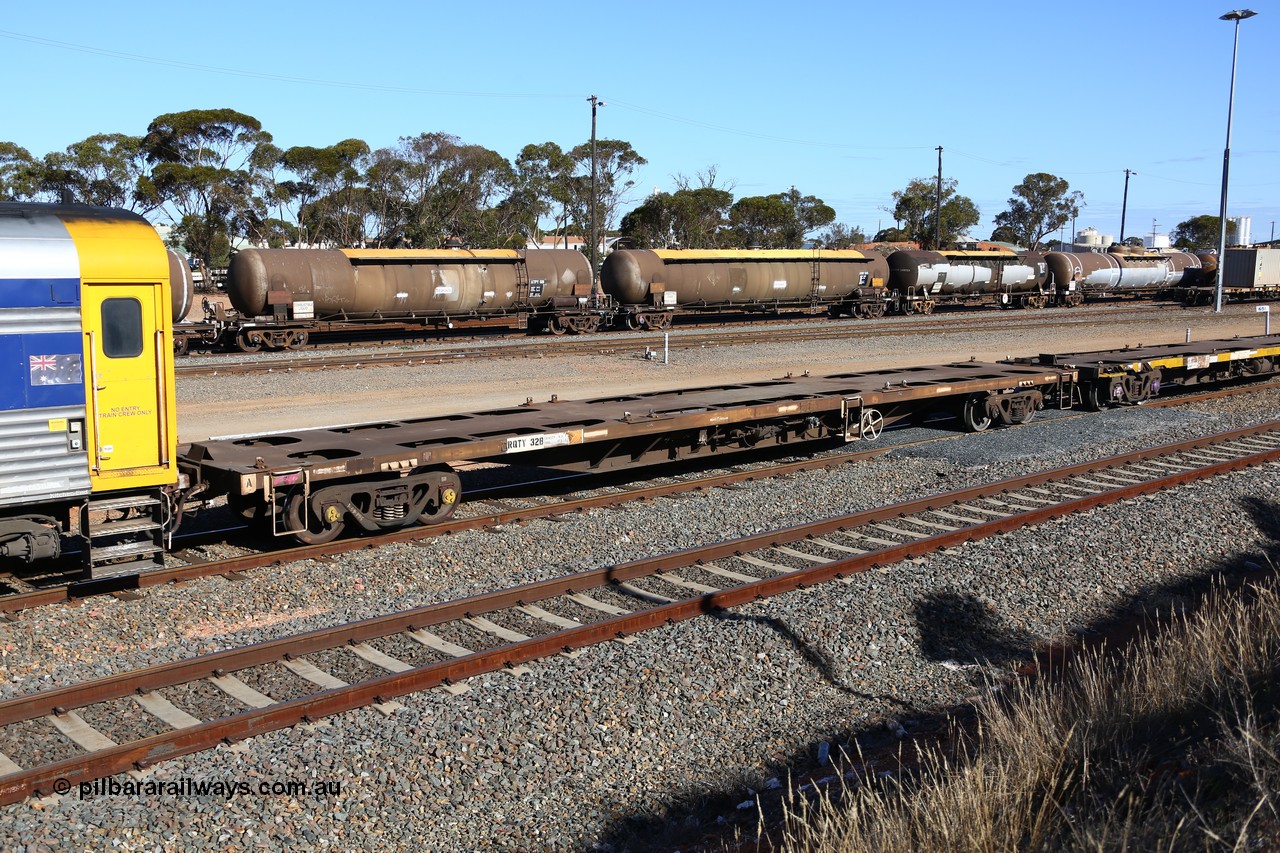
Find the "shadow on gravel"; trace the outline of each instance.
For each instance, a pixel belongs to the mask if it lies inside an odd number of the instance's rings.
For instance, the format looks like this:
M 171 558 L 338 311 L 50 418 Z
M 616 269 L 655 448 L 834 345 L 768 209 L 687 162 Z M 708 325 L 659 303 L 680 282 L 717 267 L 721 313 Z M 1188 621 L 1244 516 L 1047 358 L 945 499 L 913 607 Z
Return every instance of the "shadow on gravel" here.
M 787 625 L 785 621 L 776 617 L 743 614 L 730 611 L 720 610 L 711 613 L 712 618 L 729 622 L 750 622 L 770 628 L 795 649 L 805 661 L 815 669 L 822 680 L 834 688 L 848 695 L 870 701 L 881 701 L 906 707 L 906 703 L 891 696 L 870 694 L 853 689 L 842 680 L 830 658 L 819 651 Z
M 661 803 L 619 818 L 591 850 L 615 853 L 646 853 L 650 851 L 753 851 L 771 848 L 753 843 L 761 810 L 772 824 L 780 815 L 784 789 L 836 773 L 830 765 L 821 766 L 816 758 L 826 743 L 833 760 L 841 755 L 890 756 L 902 745 L 901 737 L 934 732 L 946 724 L 941 714 L 970 719 L 974 716 L 969 705 L 940 708 L 910 706 L 892 697 L 866 694 L 844 685 L 832 660 L 777 617 L 722 612 L 714 618 L 761 624 L 773 629 L 812 665 L 816 675 L 851 698 L 898 706 L 877 723 L 843 731 L 812 732 L 815 741 L 785 756 L 761 757 L 754 780 L 727 772 L 720 790 L 671 790 Z M 1088 625 L 1075 629 L 1081 635 L 1101 634 L 1120 624 L 1167 617 L 1170 612 L 1193 613 L 1222 580 L 1232 585 L 1259 578 L 1266 572 L 1280 572 L 1280 502 L 1252 495 L 1239 501 L 1240 522 L 1224 534 L 1249 542 L 1249 548 L 1184 577 L 1142 588 Z M 1033 657 L 1041 644 L 1036 637 L 1007 625 L 999 614 L 973 596 L 940 589 L 921 597 L 911 609 L 921 634 L 921 654 L 930 660 L 966 664 L 989 663 L 1006 670 Z M 762 781 L 772 778 L 781 781 L 783 790 L 768 790 Z M 757 795 L 748 785 L 766 788 Z
M 1267 549 L 1269 556 L 1273 559 L 1280 554 L 1280 504 L 1251 496 L 1243 500 L 1244 508 L 1250 515 L 1254 524 L 1260 532 L 1271 540 L 1273 545 Z
M 1027 659 L 1036 640 L 1030 633 L 1007 625 L 994 608 L 974 596 L 953 591 L 941 591 L 926 595 L 913 606 L 913 614 L 920 637 L 920 652 L 926 659 L 937 662 L 949 661 L 958 664 L 984 664 L 1001 665 Z

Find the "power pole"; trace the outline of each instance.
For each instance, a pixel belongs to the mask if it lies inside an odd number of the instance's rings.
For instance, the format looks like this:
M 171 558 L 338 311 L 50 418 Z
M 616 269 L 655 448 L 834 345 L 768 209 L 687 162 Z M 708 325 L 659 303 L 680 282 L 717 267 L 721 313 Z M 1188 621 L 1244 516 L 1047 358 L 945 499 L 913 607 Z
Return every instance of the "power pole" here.
M 1256 12 L 1252 10 L 1236 10 L 1220 16 L 1220 20 L 1234 20 L 1234 37 L 1229 95 L 1226 140 L 1224 151 L 1219 224 L 1220 229 L 1218 253 L 1219 271 L 1215 288 L 1215 313 L 1222 313 L 1224 295 L 1223 290 L 1227 228 L 1229 164 L 1235 84 L 1236 76 L 1240 21 L 1255 16 Z
M 942 158 L 943 146 L 937 146 L 938 158 L 938 165 L 936 195 L 935 210 L 934 249 L 936 251 L 940 249 L 940 214 L 942 191 Z
M 592 290 L 593 297 L 599 294 L 597 257 L 599 240 L 597 222 L 597 208 L 598 204 L 597 189 L 597 167 L 596 136 L 597 108 L 608 105 L 593 94 L 587 98 L 591 105 L 591 200 L 591 248 L 590 255 Z
M 1129 179 L 1131 175 L 1136 175 L 1137 173 L 1125 168 L 1125 181 L 1122 208 L 1122 217 L 1119 240 L 1120 245 L 1124 245 L 1125 233 L 1125 225 L 1127 210 L 1127 195 L 1129 183 Z

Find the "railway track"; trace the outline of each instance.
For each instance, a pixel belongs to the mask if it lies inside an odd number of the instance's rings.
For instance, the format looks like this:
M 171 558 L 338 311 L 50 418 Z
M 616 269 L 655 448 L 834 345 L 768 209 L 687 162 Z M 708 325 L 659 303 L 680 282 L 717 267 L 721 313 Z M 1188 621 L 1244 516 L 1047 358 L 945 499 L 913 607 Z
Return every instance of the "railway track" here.
M 517 674 L 526 662 L 632 637 L 675 621 L 689 620 L 986 537 L 1251 466 L 1280 461 L 1280 421 L 1130 453 L 623 564 L 593 570 L 60 687 L 0 702 L 5 756 L 0 756 L 0 805 L 29 796 L 68 792 L 79 784 L 123 772 L 141 772 L 157 762 L 368 705 L 392 714 L 397 696 L 436 687 L 460 691 L 466 678 L 502 670 Z M 87 722 L 82 709 L 105 705 L 154 734 L 119 744 Z M 163 691 L 190 684 L 224 698 L 224 712 L 200 719 L 172 702 Z M 314 689 L 283 700 L 250 685 L 263 670 L 285 671 Z M 308 658 L 310 654 L 348 656 L 381 675 L 348 684 Z M 72 754 L 53 754 L 53 731 L 75 747 Z
M 317 340 L 313 337 L 305 349 L 311 352 L 385 347 L 426 346 L 452 343 L 456 345 L 475 345 L 486 342 L 498 347 L 531 341 L 552 341 L 557 339 L 544 336 L 532 338 L 524 331 L 512 329 L 503 321 L 468 321 L 456 328 L 449 328 L 404 324 L 396 325 L 385 334 L 362 332 L 356 327 L 348 331 L 331 333 L 333 340 Z M 943 310 L 927 317 L 918 315 L 897 315 L 875 320 L 835 321 L 825 314 L 787 314 L 770 316 L 758 314 L 734 314 L 686 315 L 669 331 L 674 334 L 703 331 L 708 335 L 715 328 L 725 331 L 766 322 L 774 330 L 840 323 L 842 327 L 863 329 L 890 328 L 925 322 L 984 323 L 990 312 L 975 312 L 969 309 Z M 1079 322 L 1100 314 L 1109 315 L 1130 313 L 1137 314 L 1185 310 L 1182 305 L 1147 301 L 1124 301 L 1116 303 L 1098 303 L 1077 307 L 1068 314 L 1055 312 L 1053 316 Z M 200 349 L 189 354 L 194 358 L 244 358 L 247 354 L 239 350 Z M 568 341 L 591 340 L 598 343 L 635 334 L 618 331 L 568 339 Z M 1039 312 L 999 312 L 1005 322 L 1018 322 L 1023 319 L 1039 316 Z
M 12 614 L 50 604 L 58 604 L 97 595 L 148 588 L 213 576 L 230 576 L 260 568 L 308 559 L 322 559 L 351 551 L 454 534 L 470 530 L 488 529 L 627 503 L 724 487 L 760 479 L 834 467 L 881 455 L 904 445 L 886 445 L 878 448 L 769 465 L 765 467 L 748 467 L 706 477 L 683 477 L 672 482 L 647 486 L 619 485 L 615 486 L 587 485 L 590 489 L 610 488 L 605 493 L 562 500 L 530 501 L 530 506 L 514 507 L 509 497 L 473 498 L 463 505 L 478 512 L 427 527 L 414 527 L 377 535 L 340 539 L 321 545 L 291 547 L 213 561 L 166 567 L 142 573 L 67 583 L 22 591 L 0 596 L 0 614 Z
M 11 575 L 0 577 L 0 584 L 17 591 L 0 594 L 0 616 L 7 617 L 37 607 L 72 602 L 98 595 L 123 593 L 214 576 L 235 577 L 241 573 L 305 559 L 325 559 L 342 553 L 481 529 L 489 529 L 639 501 L 727 487 L 756 480 L 836 467 L 879 456 L 891 451 L 928 442 L 950 440 L 964 433 L 834 454 L 758 467 L 754 462 L 742 462 L 723 473 L 706 476 L 675 475 L 675 481 L 645 486 L 611 482 L 611 475 L 597 475 L 584 483 L 584 489 L 603 493 L 563 499 L 517 498 L 531 505 L 514 507 L 510 496 L 546 483 L 516 485 L 514 493 L 498 488 L 475 494 L 464 502 L 460 515 L 435 525 L 397 530 L 382 534 L 343 538 L 326 544 L 289 547 L 211 561 L 192 562 L 137 574 L 55 583 L 36 583 Z M 1161 408 L 1238 395 L 1260 387 L 1255 383 L 1230 388 L 1185 394 L 1146 402 L 1144 408 Z M 1058 418 L 1090 417 L 1088 412 L 1058 415 Z M 553 481 L 578 480 L 592 476 L 579 474 Z M 496 497 L 485 497 L 492 490 Z
M 660 350 L 663 342 L 661 333 L 609 334 L 565 338 L 555 337 L 522 338 L 483 345 L 425 346 L 398 352 L 324 355 L 303 355 L 285 352 L 253 357 L 240 353 L 227 353 L 207 361 L 177 363 L 175 375 L 185 377 L 343 368 L 443 363 L 451 361 L 514 358 L 541 358 L 570 355 L 589 355 Z M 672 343 L 682 349 L 783 343 L 921 333 L 956 332 L 990 327 L 990 316 L 965 315 L 905 317 L 876 322 L 864 321 L 799 325 L 765 329 L 728 330 L 677 334 Z M 1017 314 L 1017 329 L 1060 328 L 1065 324 L 1098 322 L 1100 311 L 1111 311 L 1110 321 L 1125 322 L 1126 314 L 1141 317 L 1155 311 L 1185 310 L 1152 303 L 1089 309 L 1091 313 Z

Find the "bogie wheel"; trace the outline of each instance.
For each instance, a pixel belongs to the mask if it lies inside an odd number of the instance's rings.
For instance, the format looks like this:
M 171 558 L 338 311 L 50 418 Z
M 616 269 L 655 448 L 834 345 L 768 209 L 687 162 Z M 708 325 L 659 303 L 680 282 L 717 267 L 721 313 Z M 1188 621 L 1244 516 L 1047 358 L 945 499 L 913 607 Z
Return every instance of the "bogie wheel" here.
M 307 545 L 318 545 L 327 543 L 338 537 L 345 529 L 345 521 L 341 518 L 340 511 L 332 507 L 328 510 L 338 517 L 331 520 L 315 518 L 309 510 L 307 498 L 300 492 L 296 492 L 288 498 L 285 509 L 287 523 L 291 531 L 298 541 Z
M 884 317 L 885 308 L 884 303 L 880 302 L 870 306 L 870 317 L 873 319 L 878 319 Z
M 286 348 L 296 350 L 306 347 L 309 341 L 309 332 L 306 330 L 297 330 L 292 337 L 292 339 Z
M 647 325 L 640 314 L 633 312 L 628 312 L 625 317 L 625 325 L 628 330 L 633 331 L 637 331 Z
M 884 427 L 884 419 L 882 414 L 877 410 L 873 408 L 867 408 L 862 414 L 860 428 L 860 437 L 865 440 L 872 441 L 878 439 L 882 432 Z
M 966 399 L 963 406 L 962 420 L 967 432 L 981 432 L 986 430 L 992 423 L 990 416 L 986 412 L 985 400 L 980 396 L 974 396 Z
M 190 339 L 185 335 L 175 335 L 173 342 L 173 347 L 175 355 L 180 356 L 188 355 Z
M 919 305 L 919 310 L 922 315 L 932 315 L 935 303 L 931 300 L 924 300 Z
M 1106 384 L 1096 383 L 1090 385 L 1085 392 L 1085 398 L 1084 402 L 1087 409 L 1091 411 L 1100 411 L 1107 406 L 1110 400 L 1109 388 Z
M 260 334 L 241 330 L 236 337 L 236 342 L 237 348 L 246 353 L 254 353 L 260 351 L 263 346 L 263 341 Z
M 558 336 L 564 335 L 568 329 L 565 323 L 560 317 L 556 316 L 549 319 L 548 324 L 548 329 L 551 334 Z
M 418 523 L 428 525 L 441 522 L 451 515 L 458 504 L 461 492 L 460 482 L 457 477 L 450 475 L 438 488 L 431 486 L 432 493 L 423 510 L 417 519 Z

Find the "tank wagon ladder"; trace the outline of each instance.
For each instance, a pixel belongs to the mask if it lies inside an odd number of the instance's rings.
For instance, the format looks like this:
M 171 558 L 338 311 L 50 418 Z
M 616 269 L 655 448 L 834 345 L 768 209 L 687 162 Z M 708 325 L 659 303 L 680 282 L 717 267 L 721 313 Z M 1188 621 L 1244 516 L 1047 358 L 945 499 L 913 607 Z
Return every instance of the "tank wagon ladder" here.
M 529 324 L 530 284 L 525 259 L 521 255 L 514 267 L 516 300 L 515 298 L 516 316 L 515 328 L 519 330 L 528 330 Z

